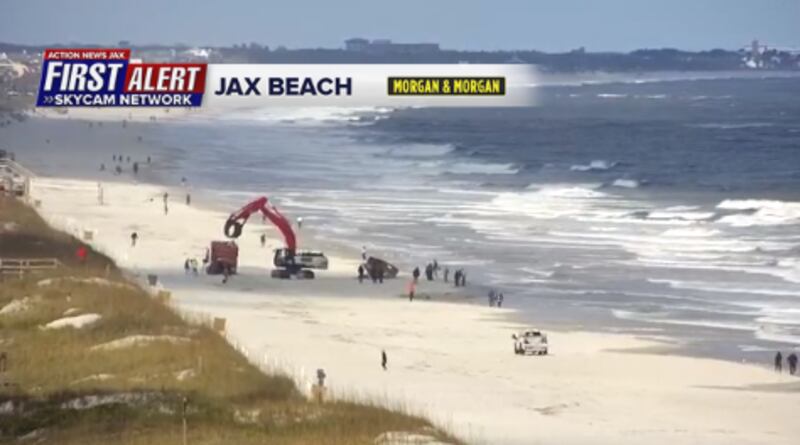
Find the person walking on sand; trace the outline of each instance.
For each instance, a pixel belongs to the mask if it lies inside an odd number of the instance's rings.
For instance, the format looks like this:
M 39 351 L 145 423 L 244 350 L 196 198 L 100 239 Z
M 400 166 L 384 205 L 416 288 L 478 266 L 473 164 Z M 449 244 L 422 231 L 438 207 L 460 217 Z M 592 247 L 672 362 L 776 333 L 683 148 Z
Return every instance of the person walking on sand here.
M 795 374 L 797 370 L 798 358 L 796 354 L 797 353 L 792 352 L 787 356 L 786 361 L 788 365 L 788 370 L 791 376 Z
M 411 301 L 412 303 L 415 295 L 416 285 L 414 281 L 412 280 L 411 279 L 408 283 L 407 287 L 407 291 L 410 303 Z
M 363 282 L 364 276 L 365 274 L 364 267 L 363 265 L 359 265 L 358 268 L 357 273 L 358 271 L 358 280 L 361 285 Z
M 502 307 L 504 297 L 503 293 L 499 293 L 497 297 L 497 307 Z
M 387 366 L 388 364 L 388 359 L 385 350 L 382 350 L 381 357 L 381 365 L 384 371 L 388 370 Z
M 163 197 L 164 210 L 164 214 L 167 215 L 168 213 L 168 200 L 169 196 L 167 192 L 164 192 Z
M 778 351 L 775 357 L 774 362 L 774 367 L 776 372 L 781 373 L 782 371 L 783 357 L 780 351 Z
M 420 271 L 418 267 L 415 267 L 413 270 L 412 274 L 414 282 L 415 283 L 417 283 L 420 275 Z
M 137 175 L 139 170 L 138 163 L 139 162 L 134 162 L 132 166 L 132 170 L 135 176 L 136 175 Z
M 138 239 L 138 235 L 135 231 L 131 233 L 131 247 L 135 247 Z
M 187 192 L 185 201 L 187 206 L 191 205 L 191 194 Z

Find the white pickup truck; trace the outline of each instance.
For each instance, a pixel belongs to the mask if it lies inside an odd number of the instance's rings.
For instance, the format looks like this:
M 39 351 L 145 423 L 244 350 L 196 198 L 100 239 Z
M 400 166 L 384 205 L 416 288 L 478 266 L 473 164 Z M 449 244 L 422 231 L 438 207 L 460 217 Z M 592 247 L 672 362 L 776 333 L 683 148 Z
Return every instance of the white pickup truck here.
M 514 335 L 513 333 L 512 338 L 514 341 L 514 353 L 520 355 L 548 355 L 548 342 L 547 335 L 540 331 L 536 330 L 527 330 Z

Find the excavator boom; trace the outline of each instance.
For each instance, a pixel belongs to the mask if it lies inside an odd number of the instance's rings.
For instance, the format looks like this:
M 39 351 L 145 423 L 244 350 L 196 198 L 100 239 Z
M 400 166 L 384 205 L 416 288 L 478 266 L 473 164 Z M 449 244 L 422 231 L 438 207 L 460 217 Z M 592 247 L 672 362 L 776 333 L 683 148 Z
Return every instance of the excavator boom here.
M 235 239 L 241 236 L 244 225 L 252 214 L 260 212 L 273 224 L 279 229 L 284 238 L 287 250 L 293 254 L 296 250 L 296 236 L 288 219 L 281 214 L 276 208 L 269 203 L 267 197 L 260 197 L 244 206 L 240 209 L 230 215 L 225 225 L 224 230 L 227 237 Z

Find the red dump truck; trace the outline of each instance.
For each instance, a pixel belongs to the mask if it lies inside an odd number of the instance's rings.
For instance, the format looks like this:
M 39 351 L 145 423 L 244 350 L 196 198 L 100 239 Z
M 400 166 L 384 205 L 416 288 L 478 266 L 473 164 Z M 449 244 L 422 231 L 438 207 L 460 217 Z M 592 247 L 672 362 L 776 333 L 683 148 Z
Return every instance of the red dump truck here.
M 206 272 L 213 275 L 218 274 L 223 274 L 227 267 L 228 274 L 235 274 L 238 263 L 238 247 L 236 243 L 232 241 L 212 241 L 209 252 L 209 260 Z

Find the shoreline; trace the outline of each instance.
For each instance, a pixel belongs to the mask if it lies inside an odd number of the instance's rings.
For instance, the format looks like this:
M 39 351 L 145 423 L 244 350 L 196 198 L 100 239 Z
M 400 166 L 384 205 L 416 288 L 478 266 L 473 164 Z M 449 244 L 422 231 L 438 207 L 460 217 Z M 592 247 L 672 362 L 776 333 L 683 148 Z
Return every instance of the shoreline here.
M 77 179 L 89 179 L 104 182 L 125 183 L 131 181 L 162 186 L 168 189 L 171 196 L 181 199 L 186 191 L 192 192 L 195 206 L 226 213 L 240 205 L 247 198 L 259 194 L 239 191 L 245 189 L 223 184 L 217 189 L 194 169 L 181 168 L 192 152 L 165 135 L 166 127 L 187 125 L 186 121 L 166 123 L 135 122 L 122 129 L 118 120 L 101 125 L 95 122 L 94 128 L 87 128 L 87 121 L 79 120 L 74 122 L 37 116 L 17 137 L 29 136 L 31 143 L 22 144 L 26 165 L 30 159 L 35 169 L 53 177 L 62 177 L 64 172 Z M 508 304 L 521 309 L 512 321 L 535 323 L 551 329 L 570 328 L 576 326 L 600 332 L 618 332 L 647 337 L 653 334 L 675 340 L 678 349 L 672 352 L 697 357 L 714 357 L 735 362 L 770 363 L 769 351 L 778 348 L 798 349 L 791 341 L 758 337 L 760 327 L 730 331 L 734 338 L 730 342 L 721 338 L 728 332 L 718 326 L 708 325 L 663 324 L 653 320 L 622 317 L 609 309 L 598 309 L 591 304 L 591 297 L 578 297 L 577 304 L 571 304 L 571 294 L 592 294 L 593 288 L 584 289 L 564 287 L 568 305 L 560 305 L 560 285 L 569 281 L 552 279 L 553 286 L 532 284 L 532 291 L 514 285 L 505 290 Z M 265 188 L 274 191 L 279 205 L 285 204 L 304 216 L 311 216 L 304 231 L 313 242 L 300 244 L 305 248 L 319 248 L 355 257 L 362 240 L 345 234 L 340 237 L 334 232 L 318 226 L 313 211 L 303 214 L 302 198 L 294 192 L 285 195 L 270 187 Z M 121 165 L 127 170 L 120 176 L 98 171 L 99 162 L 109 157 L 107 149 L 112 146 L 120 153 L 128 153 L 140 161 L 152 154 L 154 158 L 152 166 L 141 163 L 138 177 L 130 174 L 130 164 Z M 492 274 L 480 273 L 481 265 L 466 266 L 477 274 L 472 279 L 475 298 L 469 300 L 480 306 L 485 305 L 485 296 L 491 286 Z M 402 266 L 408 266 L 420 258 L 395 243 L 387 248 L 374 250 L 379 255 Z M 684 298 L 688 291 L 672 289 L 651 289 L 654 294 L 677 294 Z M 384 240 L 383 236 L 371 237 L 367 234 L 366 243 L 370 249 Z M 560 274 L 557 257 L 543 266 Z M 451 258 L 438 257 L 441 262 L 458 261 L 445 244 L 441 244 Z M 617 291 L 599 288 L 602 298 L 610 298 Z M 64 157 L 71 149 L 81 153 L 80 162 L 75 162 L 76 157 Z M 400 231 L 408 236 L 425 235 L 422 231 Z M 188 177 L 188 187 L 179 184 L 182 174 Z M 743 324 L 755 324 L 758 320 L 742 320 Z M 51 140 L 58 141 L 58 149 L 49 145 Z M 541 288 L 542 298 L 531 294 Z M 620 287 L 621 295 L 626 296 L 627 289 Z M 459 236 L 470 236 L 468 232 L 459 232 Z M 576 271 L 565 270 L 566 276 Z M 611 307 L 625 309 L 624 305 Z M 26 148 L 33 150 L 28 155 Z M 107 168 L 114 168 L 109 162 Z
M 463 438 L 492 443 L 528 443 L 534 436 L 546 442 L 561 443 L 600 436 L 609 438 L 609 443 L 668 443 L 681 436 L 664 430 L 663 422 L 690 432 L 705 443 L 730 443 L 712 432 L 711 424 L 697 423 L 696 415 L 660 401 L 676 397 L 722 408 L 733 402 L 772 399 L 767 413 L 745 409 L 747 416 L 760 418 L 774 430 L 788 432 L 774 443 L 791 442 L 789 416 L 776 409 L 794 404 L 787 391 L 763 393 L 749 389 L 753 385 L 792 385 L 797 379 L 775 375 L 762 367 L 669 354 L 629 353 L 633 350 L 663 345 L 631 335 L 585 332 L 579 330 L 551 331 L 552 357 L 514 357 L 509 336 L 521 326 L 515 311 L 459 302 L 421 301 L 410 303 L 402 298 L 404 278 L 383 285 L 357 284 L 352 272 L 358 259 L 330 256 L 332 268 L 313 281 L 273 280 L 267 274 L 268 249 L 257 248 L 256 236 L 264 227 L 252 220 L 240 241 L 241 274 L 224 287 L 215 277 L 186 277 L 180 269 L 186 253 L 199 256 L 210 234 L 219 234 L 226 214 L 175 202 L 166 217 L 160 214 L 160 200 L 148 201 L 166 187 L 118 182 L 107 185 L 105 206 L 97 205 L 94 181 L 39 178 L 34 181 L 33 199 L 41 199 L 40 213 L 53 225 L 73 233 L 83 228 L 94 229 L 92 244 L 113 257 L 122 267 L 141 276 L 156 272 L 180 309 L 227 318 L 231 340 L 267 369 L 281 368 L 293 376 L 302 390 L 319 366 L 330 375 L 332 392 L 403 405 L 425 414 L 436 423 L 448 425 Z M 755 443 L 765 438 L 761 422 L 751 422 L 749 430 L 736 431 L 748 425 L 738 414 L 717 420 Z M 627 436 L 626 413 L 640 404 L 661 415 L 640 421 L 644 436 Z M 141 236 L 137 250 L 127 248 L 127 232 L 136 229 Z M 381 371 L 377 357 L 383 348 L 388 351 L 390 372 Z M 744 392 L 701 388 L 705 386 L 733 387 Z M 436 282 L 430 292 L 445 292 Z M 653 397 L 649 400 L 634 396 L 643 392 Z M 423 281 L 421 292 L 430 284 Z M 271 237 L 270 248 L 278 241 Z

